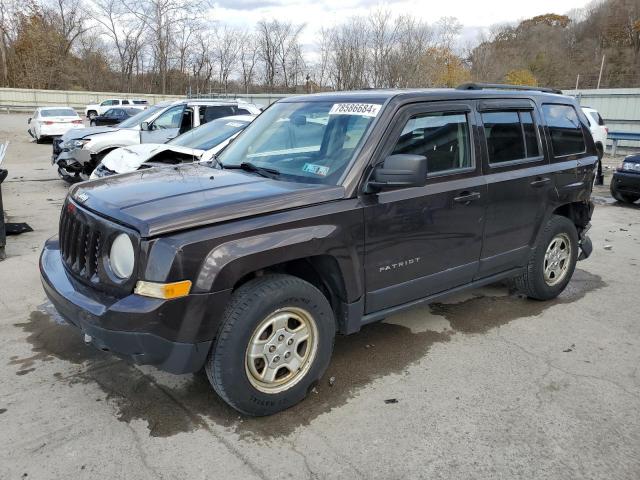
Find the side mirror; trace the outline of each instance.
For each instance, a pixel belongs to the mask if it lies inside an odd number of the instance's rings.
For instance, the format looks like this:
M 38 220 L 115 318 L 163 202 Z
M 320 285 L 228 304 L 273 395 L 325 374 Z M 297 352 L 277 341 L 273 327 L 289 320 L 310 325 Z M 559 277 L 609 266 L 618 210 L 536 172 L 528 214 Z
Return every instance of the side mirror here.
M 148 131 L 150 130 L 150 126 L 149 122 L 146 121 L 141 123 L 140 128 L 143 131 Z
M 382 163 L 376 166 L 371 179 L 368 184 L 377 189 L 408 187 L 417 187 L 426 185 L 427 171 L 427 158 L 421 155 L 405 154 L 389 155 Z

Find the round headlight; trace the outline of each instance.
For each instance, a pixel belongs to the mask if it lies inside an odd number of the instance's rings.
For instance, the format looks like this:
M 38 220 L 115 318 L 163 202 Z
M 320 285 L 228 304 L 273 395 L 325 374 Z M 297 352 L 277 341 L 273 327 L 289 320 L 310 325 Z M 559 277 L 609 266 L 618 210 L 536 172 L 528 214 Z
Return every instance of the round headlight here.
M 123 233 L 115 238 L 111 246 L 109 260 L 111 269 L 116 276 L 121 279 L 127 279 L 132 275 L 135 261 L 135 257 L 133 245 L 128 235 Z

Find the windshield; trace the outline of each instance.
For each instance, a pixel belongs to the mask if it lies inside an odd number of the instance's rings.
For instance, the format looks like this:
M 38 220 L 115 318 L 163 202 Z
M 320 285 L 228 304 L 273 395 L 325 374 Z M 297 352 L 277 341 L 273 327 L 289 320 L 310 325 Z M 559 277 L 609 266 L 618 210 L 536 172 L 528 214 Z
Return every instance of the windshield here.
M 118 127 L 123 128 L 131 128 L 140 125 L 142 122 L 146 121 L 154 115 L 160 110 L 167 108 L 167 105 L 163 105 L 161 106 L 154 106 L 142 111 L 139 113 L 118 124 Z
M 209 122 L 173 139 L 166 143 L 180 146 L 203 150 L 208 150 L 218 145 L 246 127 L 250 123 L 245 120 L 237 120 L 229 117 L 214 120 Z
M 224 168 L 237 168 L 247 163 L 257 167 L 277 170 L 278 178 L 307 183 L 337 184 L 364 138 L 381 107 L 380 104 L 320 102 L 283 102 L 274 104 L 261 115 L 235 140 L 222 153 L 219 159 Z
M 75 117 L 79 116 L 74 110 L 70 108 L 62 108 L 58 109 L 53 109 L 41 110 L 41 116 L 46 117 L 68 116 Z

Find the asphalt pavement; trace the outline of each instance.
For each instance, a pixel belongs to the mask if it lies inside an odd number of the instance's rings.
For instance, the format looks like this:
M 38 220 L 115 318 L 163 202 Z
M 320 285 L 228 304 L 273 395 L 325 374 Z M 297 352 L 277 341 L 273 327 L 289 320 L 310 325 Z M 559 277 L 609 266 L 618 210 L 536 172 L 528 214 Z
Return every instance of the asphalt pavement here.
M 35 231 L 8 238 L 7 259 L 0 263 L 0 387 L 0 479 L 283 479 L 287 478 L 446 479 L 640 479 L 640 279 L 640 206 L 622 206 L 611 199 L 605 186 L 594 191 L 596 206 L 591 233 L 594 249 L 592 257 L 579 264 L 571 284 L 558 299 L 548 302 L 530 301 L 498 284 L 391 317 L 352 336 L 337 338 L 334 357 L 325 378 L 305 402 L 270 418 L 243 418 L 216 397 L 203 374 L 177 376 L 132 364 L 84 345 L 77 332 L 63 324 L 47 302 L 39 281 L 38 258 L 44 240 L 57 233 L 58 216 L 67 188 L 50 165 L 51 144 L 35 145 L 26 134 L 26 115 L 0 114 L 0 141 L 11 141 L 5 165 L 10 174 L 1 188 L 9 221 L 28 223 Z M 620 159 L 606 159 L 610 167 Z

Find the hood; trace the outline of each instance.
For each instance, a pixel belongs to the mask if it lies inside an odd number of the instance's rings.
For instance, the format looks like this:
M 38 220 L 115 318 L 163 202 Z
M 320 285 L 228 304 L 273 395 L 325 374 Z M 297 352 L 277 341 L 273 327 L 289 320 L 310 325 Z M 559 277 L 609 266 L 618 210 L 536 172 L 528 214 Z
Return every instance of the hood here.
M 62 136 L 62 141 L 72 140 L 78 139 L 97 134 L 118 131 L 118 128 L 99 126 L 101 127 L 96 127 L 76 128 L 69 130 Z
M 106 155 L 101 163 L 107 168 L 118 173 L 127 173 L 137 170 L 143 163 L 148 161 L 158 154 L 166 151 L 170 151 L 194 156 L 197 161 L 204 151 L 185 147 L 176 146 L 167 144 L 156 144 L 151 143 L 147 144 L 140 144 L 122 147 L 112 151 Z
M 176 231 L 282 210 L 322 203 L 343 198 L 345 188 L 338 186 L 297 183 L 273 180 L 237 170 L 219 170 L 200 164 L 190 164 L 169 168 L 153 168 L 105 178 L 79 184 L 73 187 L 70 193 L 75 202 L 99 214 L 133 227 L 144 237 L 156 236 Z

